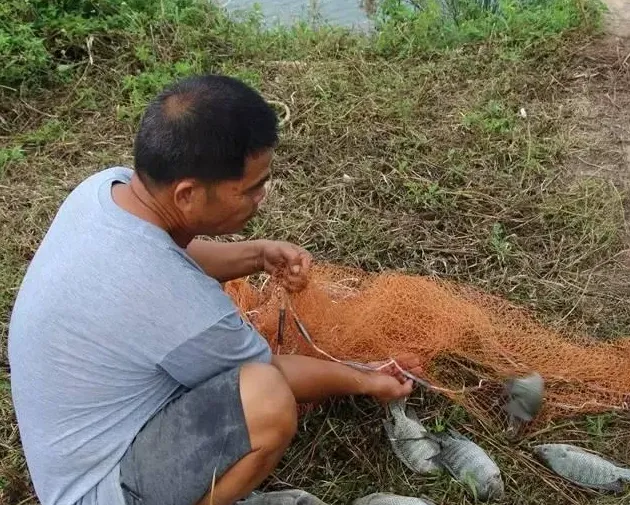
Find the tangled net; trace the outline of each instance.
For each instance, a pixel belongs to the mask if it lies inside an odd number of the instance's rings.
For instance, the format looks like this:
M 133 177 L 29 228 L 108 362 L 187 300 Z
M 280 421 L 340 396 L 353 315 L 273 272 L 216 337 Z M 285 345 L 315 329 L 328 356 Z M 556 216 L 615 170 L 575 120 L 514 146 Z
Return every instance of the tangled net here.
M 581 337 L 564 337 L 538 324 L 526 312 L 500 298 L 483 293 L 470 287 L 424 277 L 392 273 L 370 274 L 357 270 L 320 264 L 312 271 L 310 285 L 302 292 L 291 297 L 291 305 L 317 346 L 335 358 L 361 362 L 384 361 L 401 354 L 415 354 L 420 360 L 424 379 L 453 401 L 461 405 L 478 418 L 493 421 L 507 422 L 499 403 L 505 380 L 537 371 L 545 379 L 545 402 L 534 423 L 582 414 L 616 410 L 628 412 L 630 400 L 630 338 L 613 342 L 600 342 Z M 245 279 L 226 284 L 226 290 L 251 322 L 268 340 L 273 349 L 277 349 L 278 312 L 283 303 L 281 291 L 273 281 L 257 287 Z M 322 357 L 300 334 L 294 322 L 287 318 L 281 352 L 303 354 Z

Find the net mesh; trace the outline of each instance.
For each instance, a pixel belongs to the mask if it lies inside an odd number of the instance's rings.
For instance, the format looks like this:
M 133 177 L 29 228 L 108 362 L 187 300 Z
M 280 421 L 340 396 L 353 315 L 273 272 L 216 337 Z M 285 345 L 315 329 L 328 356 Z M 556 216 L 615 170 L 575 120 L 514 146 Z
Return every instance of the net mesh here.
M 328 265 L 319 265 L 313 269 L 308 287 L 303 292 L 291 296 L 290 304 L 318 347 L 338 359 L 367 362 L 388 360 L 402 354 L 414 354 L 420 359 L 421 378 L 441 389 L 440 393 L 487 421 L 507 423 L 499 401 L 503 385 L 508 378 L 538 372 L 545 380 L 545 401 L 535 423 L 586 413 L 628 409 L 630 393 L 630 339 L 620 339 L 614 342 L 595 341 L 579 336 L 567 337 L 542 326 L 525 311 L 498 297 L 492 296 L 467 286 L 425 277 L 390 273 L 370 274 L 357 270 Z M 256 285 L 246 279 L 227 283 L 226 289 L 249 320 L 268 340 L 273 349 L 277 349 L 278 312 L 283 302 L 282 293 L 273 279 Z M 321 356 L 300 334 L 294 322 L 287 316 L 283 342 L 279 352 Z

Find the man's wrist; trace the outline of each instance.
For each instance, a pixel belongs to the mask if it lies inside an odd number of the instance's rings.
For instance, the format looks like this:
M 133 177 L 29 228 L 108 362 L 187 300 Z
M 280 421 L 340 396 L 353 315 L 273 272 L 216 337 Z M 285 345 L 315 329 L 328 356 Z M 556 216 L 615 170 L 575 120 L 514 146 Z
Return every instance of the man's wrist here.
M 265 249 L 269 241 L 261 239 L 249 242 L 252 248 L 253 248 L 254 266 L 255 273 L 259 273 L 265 271 Z
M 367 396 L 375 396 L 379 389 L 378 373 L 365 371 L 360 371 L 361 376 L 359 379 L 361 383 L 361 386 L 359 394 Z

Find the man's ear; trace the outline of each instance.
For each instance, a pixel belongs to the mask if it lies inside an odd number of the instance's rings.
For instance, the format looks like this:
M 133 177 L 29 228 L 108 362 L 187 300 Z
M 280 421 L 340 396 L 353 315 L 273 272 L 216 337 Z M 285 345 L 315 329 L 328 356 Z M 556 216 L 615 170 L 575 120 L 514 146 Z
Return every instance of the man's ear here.
M 203 204 L 203 200 L 205 197 L 205 191 L 202 185 L 194 179 L 184 179 L 175 183 L 172 191 L 174 204 L 179 209 L 184 212 L 193 210 Z

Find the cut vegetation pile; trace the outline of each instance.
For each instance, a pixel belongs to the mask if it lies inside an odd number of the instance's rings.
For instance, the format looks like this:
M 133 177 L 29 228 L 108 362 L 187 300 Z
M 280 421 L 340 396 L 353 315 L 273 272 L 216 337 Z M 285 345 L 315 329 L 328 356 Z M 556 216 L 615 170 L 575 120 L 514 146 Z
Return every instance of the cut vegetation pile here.
M 278 106 L 283 123 L 272 188 L 264 213 L 253 221 L 244 235 L 292 240 L 308 248 L 320 261 L 372 271 L 393 270 L 464 283 L 524 307 L 553 333 L 610 341 L 630 334 L 630 257 L 627 239 L 628 142 L 630 125 L 630 47 L 597 34 L 598 9 L 591 1 L 565 0 L 502 5 L 497 14 L 455 2 L 455 20 L 442 18 L 437 7 L 419 11 L 403 2 L 384 1 L 379 14 L 379 31 L 373 37 L 305 24 L 289 29 L 264 30 L 256 16 L 235 22 L 210 5 L 187 0 L 75 0 L 61 2 L 10 0 L 0 6 L 0 281 L 4 288 L 0 295 L 0 504 L 34 504 L 11 405 L 6 340 L 11 305 L 25 269 L 63 198 L 86 176 L 113 164 L 131 165 L 131 145 L 137 121 L 148 100 L 172 79 L 205 71 L 228 73 L 253 85 Z M 428 478 L 411 475 L 392 455 L 382 431 L 382 408 L 362 399 L 322 405 L 303 418 L 297 439 L 267 485 L 301 487 L 336 505 L 377 490 L 429 496 L 439 503 L 470 503 L 465 488 L 444 476 Z M 528 444 L 562 440 L 599 450 L 621 463 L 630 464 L 630 420 L 626 412 L 607 412 L 546 424 L 515 443 L 444 398 L 424 394 L 411 402 L 433 430 L 453 425 L 485 447 L 504 471 L 508 504 L 587 503 L 621 503 L 630 497 L 606 497 L 568 487 L 530 458 Z

